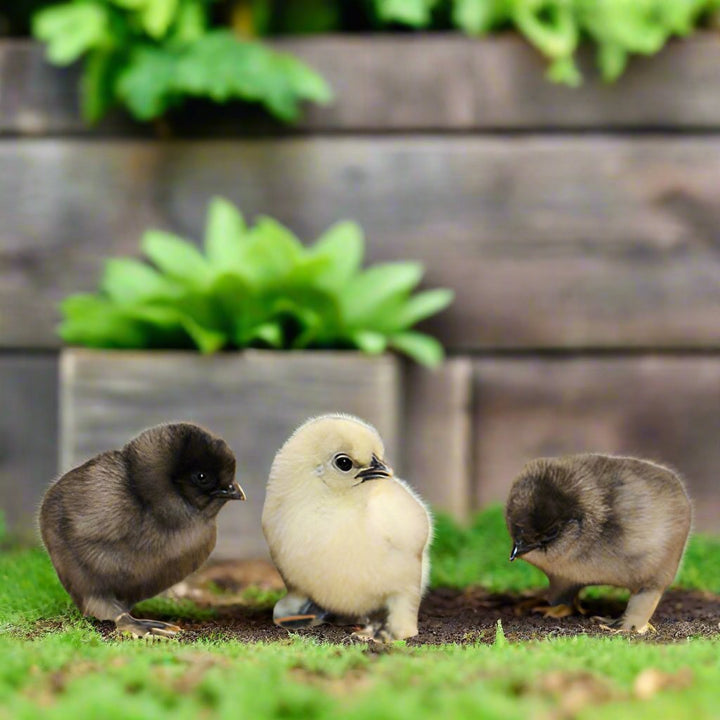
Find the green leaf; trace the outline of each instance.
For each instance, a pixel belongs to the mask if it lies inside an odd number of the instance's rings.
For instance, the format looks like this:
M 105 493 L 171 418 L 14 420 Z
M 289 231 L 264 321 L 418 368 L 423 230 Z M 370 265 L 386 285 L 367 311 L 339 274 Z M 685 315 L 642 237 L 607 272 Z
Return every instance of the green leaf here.
M 454 23 L 466 33 L 477 35 L 486 33 L 498 25 L 507 20 L 507 4 L 502 0 L 454 0 L 452 15 Z
M 147 4 L 148 0 L 108 0 L 113 4 L 117 6 L 128 10 L 137 11 L 143 8 Z
M 572 56 L 565 58 L 559 58 L 551 62 L 546 73 L 548 79 L 553 82 L 566 85 L 570 87 L 578 87 L 582 81 L 582 76 Z
M 317 283 L 330 288 L 341 289 L 359 270 L 364 256 L 364 236 L 361 228 L 354 222 L 346 221 L 335 224 L 331 227 L 316 241 L 310 252 L 316 257 L 326 258 L 329 262 L 327 269 L 318 276 Z
M 604 43 L 599 46 L 597 54 L 597 62 L 603 78 L 606 82 L 611 82 L 617 79 L 624 71 L 627 65 L 628 59 L 628 53 L 621 47 L 617 45 L 609 43 Z
M 158 117 L 182 97 L 175 87 L 175 81 L 177 70 L 177 59 L 170 50 L 149 46 L 139 46 L 133 48 L 126 67 L 118 74 L 116 90 L 119 99 L 123 101 L 130 111 L 137 119 L 145 121 Z
M 235 273 L 224 273 L 216 278 L 208 290 L 216 316 L 215 326 L 226 328 L 230 337 L 237 343 L 239 337 L 243 337 L 249 326 L 253 326 L 264 319 L 266 315 L 258 311 L 257 300 L 245 278 Z
M 442 311 L 450 305 L 454 298 L 454 292 L 447 289 L 433 289 L 412 296 L 400 304 L 397 310 L 389 320 L 397 331 L 409 328 L 423 320 Z
M 196 41 L 207 32 L 207 23 L 206 10 L 202 0 L 185 0 L 185 2 L 181 2 L 177 14 L 174 25 L 172 40 L 180 44 L 189 44 Z
M 65 299 L 60 306 L 63 319 L 58 329 L 60 337 L 67 343 L 94 347 L 117 348 L 135 348 L 147 346 L 147 332 L 138 322 L 113 305 L 109 300 L 94 295 L 76 294 Z
M 291 54 L 273 52 L 270 56 L 271 68 L 278 77 L 284 80 L 284 88 L 282 83 L 278 82 L 278 87 L 283 88 L 279 94 L 283 96 L 278 102 L 283 106 L 289 104 L 288 112 L 293 115 L 297 114 L 296 100 L 312 101 L 321 104 L 328 104 L 333 98 L 332 90 L 322 76 Z M 271 97 L 267 102 L 272 107 L 273 101 Z
M 350 326 L 370 321 L 374 313 L 378 312 L 387 302 L 410 292 L 421 280 L 423 273 L 422 264 L 413 262 L 399 262 L 376 265 L 364 271 L 347 284 L 340 294 L 341 309 L 344 320 Z
M 172 298 L 180 292 L 177 285 L 160 274 L 145 263 L 132 259 L 121 258 L 106 261 L 104 273 L 100 284 L 101 290 L 107 294 L 113 301 L 119 304 L 131 304 L 159 298 Z
M 150 37 L 157 40 L 165 36 L 178 10 L 178 0 L 146 0 L 145 6 L 140 15 L 143 26 Z
M 260 217 L 249 233 L 250 238 L 245 257 L 246 267 L 246 272 L 257 282 L 276 284 L 282 282 L 304 257 L 305 249 L 297 237 L 288 229 L 274 219 L 267 217 Z
M 247 229 L 242 215 L 233 204 L 222 198 L 214 198 L 211 202 L 209 209 L 204 242 L 206 254 L 210 262 L 219 270 L 234 270 L 241 271 L 245 258 L 243 246 Z
M 515 6 L 514 21 L 518 28 L 539 51 L 551 59 L 567 59 L 571 57 L 577 48 L 579 37 L 577 18 L 568 4 L 562 0 L 527 0 Z
M 172 278 L 181 281 L 189 287 L 203 287 L 212 280 L 212 272 L 206 259 L 194 245 L 175 235 L 162 231 L 152 230 L 146 232 L 141 242 L 141 248 L 157 267 Z
M 405 24 L 414 27 L 425 27 L 430 25 L 432 9 L 437 4 L 437 0 L 375 0 L 375 4 L 378 15 L 380 19 L 386 22 L 395 22 Z
M 92 2 L 80 2 L 78 3 L 68 3 L 39 10 L 33 17 L 33 36 L 48 44 L 47 55 L 50 62 L 59 65 L 69 65 L 91 49 L 100 47 L 107 43 L 109 38 L 107 11 L 103 6 Z
M 389 346 L 407 355 L 420 364 L 430 368 L 434 368 L 440 365 L 444 358 L 444 351 L 442 345 L 434 338 L 428 335 L 421 333 L 411 331 L 396 334 L 390 337 L 389 342 Z
M 330 93 L 326 84 L 318 75 L 300 61 L 290 56 L 281 55 L 259 43 L 241 40 L 228 31 L 216 30 L 207 33 L 183 49 L 177 67 L 175 90 L 190 95 L 209 98 L 220 103 L 233 99 L 259 102 L 281 119 L 288 121 L 295 119 L 299 112 L 298 102 L 305 99 L 323 102 L 329 99 Z
M 357 331 L 351 335 L 351 340 L 359 349 L 368 354 L 375 355 L 383 353 L 386 349 L 389 342 L 384 334 L 371 331 Z
M 126 308 L 126 312 L 130 316 L 154 325 L 165 330 L 170 330 L 176 327 L 181 328 L 204 354 L 214 353 L 227 344 L 227 336 L 221 331 L 205 327 L 195 319 L 177 307 L 158 305 L 137 305 Z
M 204 327 L 189 317 L 185 316 L 180 320 L 183 326 L 203 354 L 210 354 L 216 352 L 226 345 L 228 338 L 224 333 Z
M 257 326 L 250 332 L 247 338 L 248 343 L 259 340 L 271 347 L 279 350 L 283 344 L 283 333 L 280 325 L 276 322 L 268 322 Z
M 85 61 L 81 84 L 81 105 L 83 118 L 89 123 L 93 124 L 99 121 L 116 101 L 115 86 L 118 74 L 123 64 L 117 51 L 111 50 L 97 49 L 89 53 Z

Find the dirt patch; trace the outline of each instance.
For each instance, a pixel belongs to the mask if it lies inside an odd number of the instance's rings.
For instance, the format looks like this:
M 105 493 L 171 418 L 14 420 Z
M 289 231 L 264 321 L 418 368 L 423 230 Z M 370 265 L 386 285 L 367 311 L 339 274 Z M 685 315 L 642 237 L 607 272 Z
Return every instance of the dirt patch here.
M 591 616 L 620 616 L 625 604 L 611 600 L 591 600 L 584 602 L 588 615 L 558 619 L 546 618 L 527 609 L 527 595 L 507 594 L 490 594 L 477 588 L 465 591 L 438 589 L 429 593 L 422 604 L 419 625 L 421 634 L 407 642 L 412 645 L 491 643 L 495 641 L 497 621 L 501 620 L 505 638 L 513 642 L 581 634 L 608 635 Z M 639 642 L 667 643 L 681 641 L 691 637 L 720 637 L 720 597 L 702 593 L 674 590 L 667 593 L 653 617 L 656 632 L 636 637 Z M 269 608 L 259 609 L 241 605 L 225 606 L 219 608 L 217 617 L 207 621 L 177 620 L 184 630 L 179 639 L 182 643 L 210 637 L 238 640 L 244 642 L 284 640 L 291 636 L 288 631 L 273 625 Z M 293 632 L 302 635 L 336 643 L 352 642 L 350 627 L 322 626 Z
M 614 599 L 586 599 L 582 604 L 587 613 L 555 620 L 532 611 L 531 593 L 492 594 L 478 588 L 460 590 L 442 589 L 432 590 L 422 603 L 419 622 L 420 635 L 408 641 L 409 645 L 494 643 L 499 619 L 506 639 L 513 642 L 582 634 L 604 636 L 609 634 L 593 617 L 619 617 L 626 604 Z M 271 603 L 259 607 L 246 599 L 247 586 L 258 587 L 275 592 L 283 585 L 277 573 L 265 563 L 224 563 L 204 569 L 170 591 L 170 596 L 191 598 L 200 605 L 215 607 L 217 616 L 208 620 L 192 620 L 161 617 L 177 623 L 185 631 L 177 637 L 179 642 L 191 643 L 203 638 L 230 639 L 246 642 L 285 640 L 295 634 L 340 644 L 358 642 L 351 637 L 352 628 L 328 625 L 290 632 L 273 625 Z M 720 596 L 699 592 L 672 590 L 665 594 L 652 619 L 656 632 L 634 637 L 638 642 L 664 643 L 682 641 L 690 637 L 720 637 Z M 97 623 L 104 636 L 111 635 L 112 624 Z M 368 649 L 372 652 L 384 652 L 383 645 L 371 644 Z

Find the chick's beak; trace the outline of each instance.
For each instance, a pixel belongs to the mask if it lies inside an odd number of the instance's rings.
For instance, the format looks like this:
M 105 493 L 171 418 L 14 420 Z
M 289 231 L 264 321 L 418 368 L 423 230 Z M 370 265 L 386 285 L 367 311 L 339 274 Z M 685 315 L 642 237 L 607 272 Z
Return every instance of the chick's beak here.
M 521 539 L 513 542 L 514 543 L 509 559 L 512 562 L 518 557 L 523 555 L 537 547 L 537 545 L 529 544 L 524 543 Z
M 364 482 L 368 480 L 375 479 L 388 478 L 392 476 L 392 469 L 385 464 L 374 455 L 373 455 L 370 465 L 359 471 L 355 476 L 360 482 Z
M 241 486 L 237 482 L 233 482 L 229 487 L 218 489 L 212 492 L 212 496 L 215 497 L 226 500 L 246 500 L 246 496 Z

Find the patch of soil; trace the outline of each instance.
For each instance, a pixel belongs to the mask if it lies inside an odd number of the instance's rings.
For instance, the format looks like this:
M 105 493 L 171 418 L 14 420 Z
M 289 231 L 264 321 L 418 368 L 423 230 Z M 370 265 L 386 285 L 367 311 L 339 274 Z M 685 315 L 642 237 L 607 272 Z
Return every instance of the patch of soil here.
M 506 594 L 490 594 L 479 589 L 466 590 L 437 589 L 430 592 L 420 608 L 419 636 L 408 641 L 409 645 L 494 643 L 498 619 L 502 621 L 503 630 L 507 641 L 523 641 L 580 634 L 601 636 L 609 634 L 591 616 L 619 616 L 624 608 L 624 603 L 602 600 L 588 600 L 583 603 L 589 614 L 558 619 L 546 618 L 525 608 L 528 595 Z M 689 637 L 720 637 L 720 597 L 696 592 L 673 590 L 666 594 L 653 617 L 656 632 L 634 637 L 643 642 L 667 643 L 685 640 Z M 242 606 L 224 606 L 216 618 L 208 621 L 176 621 L 185 631 L 177 638 L 181 642 L 193 642 L 201 638 L 216 637 L 246 642 L 283 640 L 289 637 L 290 632 L 272 624 L 271 609 L 259 610 Z M 293 633 L 335 643 L 354 642 L 351 637 L 352 627 L 325 626 L 293 631 Z
M 498 619 L 508 641 L 517 642 L 553 637 L 584 635 L 607 636 L 610 631 L 603 629 L 594 617 L 620 617 L 626 604 L 614 599 L 588 599 L 581 601 L 586 614 L 554 619 L 533 611 L 532 593 L 491 594 L 479 588 L 460 590 L 442 588 L 431 591 L 422 603 L 419 621 L 419 636 L 408 641 L 409 645 L 494 643 Z M 243 642 L 282 641 L 295 634 L 338 644 L 365 642 L 351 637 L 353 627 L 324 625 L 319 627 L 290 631 L 273 625 L 271 607 L 259 608 L 242 600 L 242 592 L 249 586 L 272 590 L 282 589 L 282 581 L 274 568 L 267 563 L 227 562 L 206 567 L 168 592 L 171 597 L 190 598 L 200 605 L 216 607 L 217 617 L 207 620 L 193 620 L 162 617 L 181 626 L 184 630 L 177 638 L 180 643 L 191 643 L 203 638 L 232 639 Z M 683 641 L 690 637 L 720 637 L 720 596 L 700 592 L 672 590 L 666 593 L 651 620 L 656 632 L 630 636 L 640 642 L 665 643 Z M 111 623 L 97 623 L 103 636 L 111 636 L 113 627 Z M 384 652 L 383 646 L 372 642 L 367 649 L 372 652 Z

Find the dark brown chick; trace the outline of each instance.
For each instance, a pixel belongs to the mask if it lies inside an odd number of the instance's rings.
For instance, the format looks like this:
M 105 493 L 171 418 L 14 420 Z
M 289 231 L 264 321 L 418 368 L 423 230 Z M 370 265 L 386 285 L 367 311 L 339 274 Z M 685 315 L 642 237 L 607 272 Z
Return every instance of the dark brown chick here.
M 603 584 L 627 588 L 632 592 L 625 614 L 613 624 L 620 629 L 644 633 L 664 591 L 673 581 L 683 554 L 691 524 L 691 506 L 682 481 L 673 471 L 652 462 L 631 458 L 589 454 L 534 460 L 528 463 L 512 486 L 506 508 L 506 522 L 513 541 L 511 560 L 520 557 L 542 570 L 550 580 L 548 599 L 551 605 L 572 605 L 579 590 L 585 586 Z
M 170 587 L 198 568 L 208 557 L 216 542 L 216 516 L 227 500 L 245 499 L 243 491 L 234 481 L 235 458 L 227 443 L 198 426 L 186 422 L 156 426 L 145 431 L 119 450 L 105 452 L 65 474 L 48 489 L 42 502 L 39 519 L 42 538 L 61 582 L 81 611 L 100 620 L 113 620 L 119 630 L 137 637 L 172 635 L 180 629 L 167 623 L 134 618 L 129 614 L 133 605 Z

